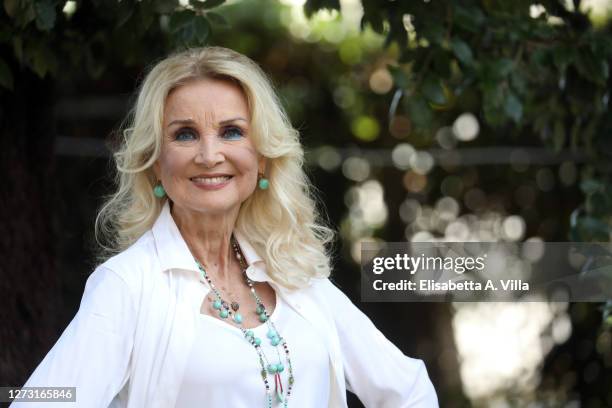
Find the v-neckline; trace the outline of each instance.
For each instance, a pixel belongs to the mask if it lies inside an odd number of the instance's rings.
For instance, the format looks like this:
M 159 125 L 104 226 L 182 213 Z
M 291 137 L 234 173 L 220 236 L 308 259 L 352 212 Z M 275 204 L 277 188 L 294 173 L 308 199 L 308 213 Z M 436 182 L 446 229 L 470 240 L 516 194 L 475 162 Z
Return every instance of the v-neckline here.
M 199 318 L 211 321 L 223 327 L 227 327 L 236 331 L 243 335 L 242 330 L 238 327 L 230 323 L 229 322 L 230 316 L 226 319 L 221 319 L 217 317 L 211 315 L 198 312 Z M 275 297 L 275 306 L 273 311 L 271 315 L 270 314 L 268 320 L 276 320 L 278 316 L 278 312 L 280 304 L 280 297 L 277 291 L 273 289 Z M 264 322 L 259 325 L 251 328 L 245 328 L 245 330 L 261 330 L 262 327 L 266 327 L 269 323 Z M 208 294 L 204 296 L 205 299 L 208 295 Z

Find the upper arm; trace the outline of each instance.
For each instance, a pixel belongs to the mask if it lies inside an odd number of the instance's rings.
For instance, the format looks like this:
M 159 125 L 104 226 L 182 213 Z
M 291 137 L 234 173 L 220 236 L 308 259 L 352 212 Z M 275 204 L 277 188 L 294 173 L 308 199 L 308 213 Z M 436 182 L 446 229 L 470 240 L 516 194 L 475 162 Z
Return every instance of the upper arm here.
M 76 387 L 76 404 L 70 403 L 69 407 L 107 407 L 128 378 L 128 366 L 133 343 L 133 336 L 135 325 L 135 299 L 124 280 L 112 270 L 99 266 L 88 278 L 78 312 L 52 348 L 27 381 L 25 386 L 52 387 L 50 386 Z M 27 404 L 15 403 L 14 407 L 23 407 Z
M 367 316 L 362 312 L 336 287 L 328 281 L 326 288 L 329 305 L 332 309 L 343 355 L 344 372 L 348 389 L 356 394 L 366 407 L 416 407 L 423 408 L 438 407 L 437 397 L 433 386 L 428 376 L 424 363 L 420 360 L 407 357 L 378 330 Z

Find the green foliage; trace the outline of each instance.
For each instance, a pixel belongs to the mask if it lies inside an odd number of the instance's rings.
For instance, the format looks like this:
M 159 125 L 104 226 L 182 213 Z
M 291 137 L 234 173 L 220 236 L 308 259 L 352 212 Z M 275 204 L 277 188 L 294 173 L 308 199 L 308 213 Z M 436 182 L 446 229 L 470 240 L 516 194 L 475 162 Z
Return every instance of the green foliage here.
M 169 25 L 170 32 L 177 38 L 180 43 L 186 46 L 206 43 L 206 41 L 210 31 L 210 25 L 208 21 L 205 17 L 198 15 L 193 10 L 183 10 L 173 14 L 170 18 Z
M 612 32 L 610 23 L 594 26 L 585 12 L 580 9 L 581 1 L 567 2 L 559 0 L 503 2 L 487 0 L 480 2 L 469 0 L 452 2 L 394 1 L 363 0 L 364 14 L 361 21 L 362 31 L 370 28 L 385 37 L 385 48 L 397 47 L 396 60 L 387 62 L 396 92 L 389 110 L 390 122 L 398 109 L 397 96 L 402 95 L 402 107 L 413 129 L 412 138 L 432 140 L 440 127 L 449 125 L 459 112 L 451 116 L 446 113 L 452 106 L 476 113 L 482 129 L 481 133 L 495 137 L 494 144 L 510 144 L 519 136 L 531 145 L 540 144 L 550 148 L 555 153 L 571 151 L 588 159 L 581 167 L 583 202 L 572 214 L 569 223 L 569 239 L 579 241 L 609 241 L 612 234 L 612 170 L 608 163 L 612 154 L 612 114 L 609 102 L 612 91 L 610 68 L 612 60 Z M 612 303 L 605 307 L 605 321 L 612 326 Z M 305 8 L 310 13 L 318 7 L 319 1 L 307 1 Z M 529 14 L 534 8 L 542 11 L 538 16 Z
M 8 91 L 14 90 L 14 70 L 26 68 L 40 77 L 68 75 L 74 69 L 82 69 L 93 78 L 99 77 L 107 68 L 107 64 L 118 61 L 122 64 L 146 63 L 151 59 L 176 47 L 204 45 L 208 42 L 212 32 L 211 22 L 219 26 L 228 26 L 227 22 L 220 14 L 209 11 L 223 4 L 224 0 L 191 1 L 188 5 L 181 5 L 178 0 L 95 0 L 87 2 L 71 2 L 75 9 L 71 11 L 64 1 L 52 0 L 3 0 L 4 13 L 0 17 L 3 27 L 0 33 L 0 43 L 12 49 L 12 57 L 0 61 L 0 87 Z M 154 45 L 149 49 L 141 46 L 144 42 Z M 64 66 L 67 61 L 72 66 Z
M 339 0 L 310 0 L 304 5 L 304 9 L 306 16 L 310 17 L 312 14 L 314 12 L 321 9 L 340 10 L 340 5 Z

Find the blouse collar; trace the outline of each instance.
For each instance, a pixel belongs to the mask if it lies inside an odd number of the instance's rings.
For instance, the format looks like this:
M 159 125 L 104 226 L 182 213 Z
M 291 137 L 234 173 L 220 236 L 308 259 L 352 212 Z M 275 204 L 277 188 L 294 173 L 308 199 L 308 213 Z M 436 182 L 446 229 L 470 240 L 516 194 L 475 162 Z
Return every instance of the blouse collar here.
M 196 263 L 171 214 L 169 202 L 167 200 L 152 228 L 152 231 L 158 255 L 163 272 L 173 269 L 182 269 L 199 273 Z M 248 265 L 246 272 L 248 277 L 255 281 L 272 281 L 266 271 L 265 263 L 245 237 L 235 230 L 234 234 Z

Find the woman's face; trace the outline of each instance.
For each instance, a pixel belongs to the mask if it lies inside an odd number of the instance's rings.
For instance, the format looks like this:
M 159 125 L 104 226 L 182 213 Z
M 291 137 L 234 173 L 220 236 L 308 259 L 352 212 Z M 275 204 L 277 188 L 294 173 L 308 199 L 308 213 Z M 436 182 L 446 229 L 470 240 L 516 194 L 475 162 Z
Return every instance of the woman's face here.
M 242 203 L 252 194 L 256 186 L 258 172 L 264 172 L 264 158 L 257 153 L 251 135 L 249 111 L 246 99 L 240 87 L 228 81 L 213 79 L 198 79 L 174 89 L 166 99 L 163 122 L 163 139 L 161 153 L 154 166 L 155 174 L 162 184 L 168 196 L 179 209 L 217 215 L 237 211 Z

